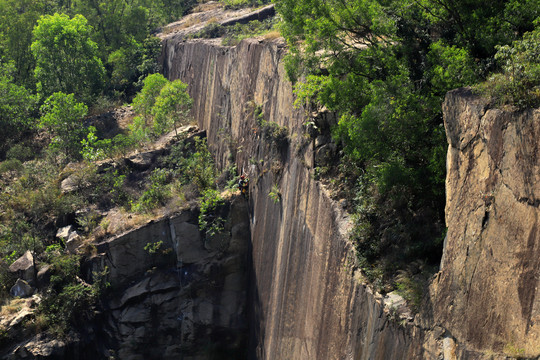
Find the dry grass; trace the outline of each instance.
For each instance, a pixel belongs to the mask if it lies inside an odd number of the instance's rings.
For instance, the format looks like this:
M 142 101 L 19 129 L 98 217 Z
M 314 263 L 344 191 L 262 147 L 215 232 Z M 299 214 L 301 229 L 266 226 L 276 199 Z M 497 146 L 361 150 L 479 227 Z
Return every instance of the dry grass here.
M 109 222 L 106 232 L 106 234 L 120 234 L 128 230 L 130 230 L 142 225 L 154 218 L 153 214 L 148 214 L 128 213 L 121 209 L 116 209 L 111 211 L 110 211 L 106 218 Z
M 263 36 L 265 40 L 273 40 L 281 37 L 281 36 L 280 32 L 276 30 L 272 30 L 267 33 L 266 32 Z
M 1 317 L 5 317 L 19 312 L 23 307 L 26 303 L 26 299 L 10 299 L 12 300 L 8 300 L 6 304 L 1 307 L 0 314 Z
M 185 29 L 190 27 L 201 23 L 201 19 L 202 18 L 193 16 L 187 19 L 186 20 L 186 21 L 174 29 L 176 30 Z

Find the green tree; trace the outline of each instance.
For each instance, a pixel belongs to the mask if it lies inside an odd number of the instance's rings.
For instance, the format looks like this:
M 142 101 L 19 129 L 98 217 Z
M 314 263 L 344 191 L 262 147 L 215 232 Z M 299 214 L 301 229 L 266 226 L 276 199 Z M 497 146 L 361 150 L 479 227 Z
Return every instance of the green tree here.
M 42 116 L 40 120 L 40 126 L 48 131 L 52 137 L 52 141 L 50 145 L 52 149 L 63 151 L 67 158 L 79 158 L 82 147 L 81 141 L 87 137 L 88 130 L 83 123 L 83 119 L 87 113 L 87 107 L 84 103 L 78 102 L 73 94 L 66 94 L 57 92 L 47 98 L 41 108 Z
M 147 76 L 143 81 L 143 86 L 140 92 L 134 97 L 132 104 L 134 111 L 141 115 L 147 128 L 149 127 L 152 121 L 152 109 L 161 90 L 169 81 L 162 75 L 158 73 Z
M 176 133 L 178 124 L 186 121 L 193 102 L 187 91 L 187 85 L 180 80 L 174 80 L 174 81 L 167 83 L 161 90 L 151 111 L 154 116 L 154 132 L 159 135 L 165 132 L 173 125 Z
M 97 45 L 91 38 L 92 29 L 82 15 L 76 15 L 71 19 L 66 15 L 57 13 L 53 15 L 45 15 L 38 20 L 38 24 L 33 31 L 34 41 L 30 47 L 36 60 L 35 76 L 38 81 L 38 91 L 43 97 L 47 97 L 56 92 L 73 93 L 77 98 L 89 103 L 94 96 L 103 90 L 105 70 L 102 63 L 97 54 Z
M 347 173 L 351 187 L 356 189 L 354 202 L 357 224 L 354 235 L 360 259 L 370 269 L 375 265 L 382 270 L 378 274 L 390 274 L 414 259 L 426 259 L 435 265 L 440 259 L 435 255 L 440 253 L 440 234 L 444 220 L 445 139 L 442 124 L 441 103 L 446 92 L 452 88 L 474 84 L 494 68 L 497 45 L 508 44 L 533 28 L 533 20 L 540 15 L 540 3 L 536 1 L 495 1 L 488 6 L 481 0 L 456 1 L 452 0 L 347 0 L 276 0 L 276 7 L 283 20 L 281 29 L 290 49 L 285 65 L 290 78 L 295 84 L 297 103 L 317 108 L 326 108 L 336 112 L 341 120 L 333 130 L 334 137 L 344 150 L 341 170 Z
M 109 55 L 108 62 L 112 66 L 111 81 L 111 87 L 116 90 L 122 92 L 128 97 L 134 95 L 137 89 L 142 87 L 143 79 L 150 74 L 157 73 L 159 69 L 157 61 L 157 57 L 161 49 L 161 42 L 157 37 L 149 36 L 141 43 L 132 38 L 123 46 Z
M 540 105 L 540 17 L 537 23 L 537 28 L 533 31 L 526 33 L 521 40 L 515 41 L 512 45 L 498 46 L 495 58 L 502 66 L 502 73 L 496 74 L 489 78 L 487 82 L 478 87 L 486 94 L 492 96 L 501 103 L 511 103 L 516 105 L 521 108 L 534 107 Z
M 0 61 L 0 156 L 3 156 L 11 145 L 22 138 L 22 136 L 32 128 L 34 119 L 34 113 L 36 108 L 37 98 L 22 86 L 17 85 L 13 83 L 13 73 L 15 72 L 13 63 L 6 64 Z
M 2 48 L 6 59 L 13 62 L 15 66 L 13 77 L 14 82 L 30 89 L 35 88 L 34 71 L 35 61 L 29 49 L 32 41 L 32 30 L 36 24 L 37 19 L 46 11 L 44 1 L 42 0 L 0 0 L 0 48 Z

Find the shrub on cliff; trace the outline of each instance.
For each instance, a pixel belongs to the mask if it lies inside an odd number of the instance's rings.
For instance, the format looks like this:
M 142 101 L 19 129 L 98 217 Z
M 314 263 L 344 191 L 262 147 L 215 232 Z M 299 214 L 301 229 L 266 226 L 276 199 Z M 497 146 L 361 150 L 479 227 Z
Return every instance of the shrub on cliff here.
M 527 35 L 521 44 L 512 48 L 504 47 L 534 28 L 533 21 L 540 12 L 540 3 L 533 1 L 511 1 L 494 3 L 488 8 L 483 1 L 455 2 L 446 0 L 413 2 L 403 0 L 377 1 L 276 0 L 276 9 L 282 17 L 281 31 L 289 46 L 289 54 L 285 60 L 285 66 L 290 78 L 295 84 L 297 102 L 309 109 L 326 109 L 338 113 L 339 123 L 333 130 L 334 140 L 340 145 L 338 170 L 319 172 L 333 175 L 329 180 L 355 201 L 349 203 L 356 214 L 356 225 L 353 236 L 363 268 L 372 279 L 391 283 L 398 270 L 404 269 L 409 262 L 420 259 L 434 265 L 439 263 L 441 251 L 440 235 L 444 230 L 444 189 L 446 144 L 442 121 L 441 104 L 446 92 L 452 88 L 475 84 L 492 70 L 497 45 L 501 45 L 498 57 L 503 57 L 520 66 L 523 76 L 512 75 L 516 81 L 535 78 L 537 70 L 534 64 L 538 39 Z M 519 93 L 522 83 L 513 83 Z
M 139 141 L 145 141 L 149 136 L 155 137 L 160 135 L 174 127 L 175 131 L 179 124 L 184 124 L 187 122 L 189 111 L 192 105 L 192 100 L 187 91 L 187 85 L 180 80 L 175 80 L 170 82 L 160 74 L 153 74 L 146 77 L 143 81 L 143 87 L 134 99 L 132 104 L 135 111 L 139 116 L 135 118 L 131 128 L 132 133 L 135 139 Z
M 499 104 L 514 104 L 521 108 L 532 107 L 536 107 L 540 105 L 540 17 L 536 23 L 537 27 L 534 31 L 526 33 L 521 40 L 517 40 L 511 45 L 497 46 L 497 51 L 495 58 L 501 65 L 502 69 L 502 73 L 494 74 L 484 83 L 476 88 L 483 93 L 494 98 Z

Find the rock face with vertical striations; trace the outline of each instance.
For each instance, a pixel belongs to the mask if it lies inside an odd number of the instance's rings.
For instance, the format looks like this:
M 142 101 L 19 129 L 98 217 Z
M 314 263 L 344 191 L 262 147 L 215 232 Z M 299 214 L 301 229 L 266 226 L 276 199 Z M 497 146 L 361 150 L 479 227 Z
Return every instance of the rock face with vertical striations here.
M 313 179 L 310 172 L 317 160 L 314 142 L 302 143 L 306 114 L 293 106 L 292 86 L 285 75 L 281 61 L 287 49 L 281 40 L 247 39 L 235 47 L 220 46 L 215 41 L 185 40 L 178 36 L 164 36 L 162 62 L 166 77 L 186 82 L 194 102 L 192 114 L 208 135 L 209 145 L 221 168 L 229 167 L 232 158 L 239 169 L 250 176 L 250 210 L 252 237 L 251 326 L 250 359 L 422 359 L 447 358 L 502 359 L 509 355 L 540 356 L 538 337 L 540 304 L 538 298 L 540 246 L 538 241 L 539 173 L 539 131 L 538 110 L 514 113 L 488 108 L 487 103 L 463 89 L 449 93 L 444 106 L 445 120 L 449 143 L 447 193 L 447 224 L 449 228 L 440 273 L 435 277 L 421 312 L 411 321 L 394 321 L 388 317 L 382 297 L 363 285 L 355 269 L 354 250 L 347 237 L 350 222 L 340 206 L 331 200 L 321 185 Z M 261 125 L 260 118 L 288 131 L 287 142 L 276 142 Z
M 381 297 L 374 294 L 364 285 L 355 269 L 354 249 L 347 236 L 350 220 L 339 205 L 332 201 L 321 185 L 313 179 L 310 171 L 313 167 L 313 144 L 304 140 L 306 115 L 302 109 L 295 109 L 291 83 L 287 79 L 282 64 L 285 48 L 282 40 L 247 39 L 234 48 L 221 46 L 212 41 L 185 41 L 177 36 L 164 37 L 162 59 L 165 75 L 170 79 L 180 79 L 188 84 L 188 89 L 194 100 L 192 115 L 207 132 L 209 146 L 222 169 L 229 166 L 232 157 L 240 171 L 247 173 L 250 179 L 250 208 L 252 243 L 251 297 L 249 302 L 251 342 L 249 348 L 249 359 L 418 359 L 422 351 L 422 338 L 412 334 L 421 331 L 415 326 L 400 326 L 397 321 L 389 321 Z
M 447 158 L 446 205 L 447 239 L 440 273 L 433 286 L 435 320 L 443 324 L 464 346 L 483 351 L 505 352 L 512 355 L 529 356 L 540 356 L 540 223 L 540 110 L 508 111 L 488 108 L 486 101 L 472 95 L 469 89 L 458 89 L 447 94 L 443 107 L 449 148 Z

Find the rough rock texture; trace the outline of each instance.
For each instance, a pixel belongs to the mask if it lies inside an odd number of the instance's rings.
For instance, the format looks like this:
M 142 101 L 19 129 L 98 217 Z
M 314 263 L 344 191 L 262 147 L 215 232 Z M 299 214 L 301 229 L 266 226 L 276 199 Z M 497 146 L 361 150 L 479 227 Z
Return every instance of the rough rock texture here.
M 9 266 L 9 271 L 15 275 L 31 284 L 34 284 L 36 275 L 35 270 L 34 258 L 30 250 L 27 250 L 23 255 Z
M 538 292 L 540 252 L 538 218 L 540 176 L 538 148 L 539 130 L 538 111 L 515 114 L 486 109 L 486 105 L 463 90 L 449 94 L 444 108 L 449 142 L 447 196 L 448 231 L 441 271 L 435 278 L 421 315 L 400 325 L 388 317 L 388 298 L 385 312 L 384 299 L 364 286 L 355 273 L 354 251 L 346 236 L 349 223 L 340 206 L 329 199 L 323 188 L 309 175 L 319 151 L 325 151 L 326 141 L 303 142 L 305 112 L 292 106 L 294 97 L 281 63 L 285 50 L 282 41 L 246 40 L 235 47 L 222 47 L 211 41 L 186 41 L 177 36 L 164 37 L 162 61 L 166 77 L 185 81 L 194 100 L 193 116 L 207 133 L 211 149 L 223 169 L 234 159 L 238 168 L 250 176 L 250 210 L 252 237 L 251 326 L 250 359 L 503 359 L 507 356 L 538 355 L 540 350 L 538 339 L 540 306 Z M 268 136 L 254 118 L 255 109 L 261 109 L 263 119 L 287 128 L 289 135 L 285 145 Z
M 472 95 L 469 89 L 460 89 L 448 93 L 443 107 L 449 147 L 447 160 L 446 205 L 447 238 L 440 272 L 432 287 L 434 320 L 445 326 L 458 341 L 470 349 L 524 356 L 540 356 L 540 160 L 540 110 L 512 112 L 488 108 L 485 101 Z
M 113 291 L 105 300 L 105 308 L 100 320 L 101 328 L 96 335 L 99 339 L 101 358 L 112 356 L 119 359 L 212 359 L 219 355 L 228 358 L 244 358 L 247 345 L 247 316 L 246 307 L 248 283 L 247 266 L 250 233 L 246 201 L 239 197 L 229 207 L 224 236 L 207 237 L 198 230 L 198 215 L 196 211 L 186 210 L 175 216 L 156 221 L 97 245 L 98 255 L 86 266 L 88 274 L 108 268 L 107 280 L 111 283 Z M 159 244 L 154 254 L 148 251 L 148 244 Z
M 16 282 L 11 288 L 10 291 L 10 295 L 14 297 L 18 297 L 23 298 L 29 297 L 33 294 L 35 289 L 30 286 L 26 281 L 19 278 Z
M 347 239 L 348 219 L 310 174 L 309 170 L 313 165 L 312 144 L 303 142 L 304 111 L 293 107 L 292 87 L 285 75 L 281 62 L 284 52 L 284 43 L 278 39 L 271 42 L 254 39 L 241 42 L 237 47 L 224 47 L 203 41 L 184 41 L 176 37 L 164 38 L 163 61 L 165 75 L 170 79 L 180 79 L 189 85 L 188 89 L 194 100 L 192 113 L 201 128 L 206 129 L 211 149 L 222 169 L 230 165 L 229 159 L 235 156 L 237 167 L 250 175 L 250 211 L 252 236 L 251 311 L 250 327 L 252 335 L 249 358 L 268 359 L 421 359 L 422 341 L 419 328 L 412 326 L 402 327 L 387 318 L 381 298 L 374 295 L 355 277 L 353 248 Z M 285 144 L 265 135 L 254 119 L 253 112 L 260 107 L 265 120 L 287 127 L 289 135 Z M 278 188 L 278 193 L 274 200 L 268 194 Z

